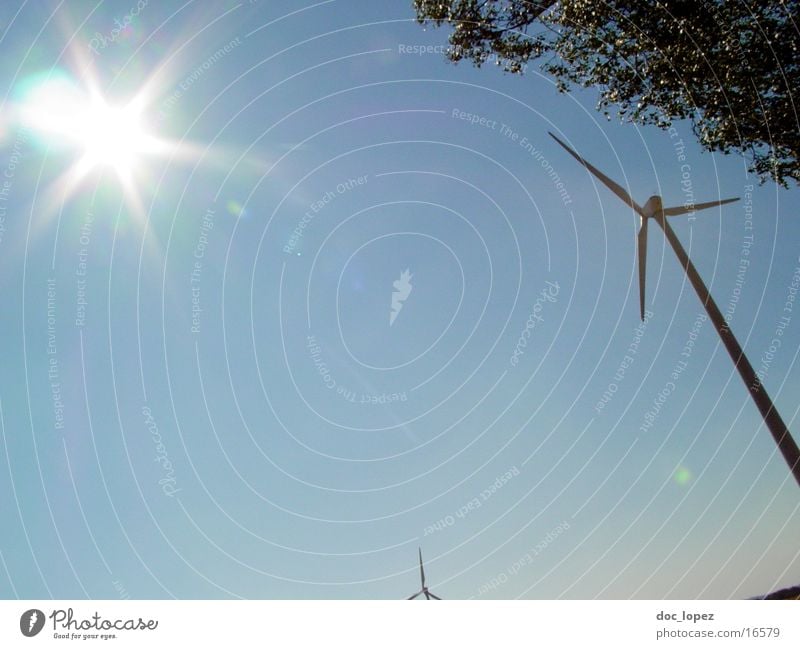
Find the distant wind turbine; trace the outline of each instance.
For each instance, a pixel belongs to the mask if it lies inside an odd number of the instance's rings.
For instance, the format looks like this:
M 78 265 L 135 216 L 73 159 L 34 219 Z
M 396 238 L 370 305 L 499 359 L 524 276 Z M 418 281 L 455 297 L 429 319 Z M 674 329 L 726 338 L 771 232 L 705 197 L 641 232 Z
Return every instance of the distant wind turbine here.
M 436 600 L 440 600 L 442 599 L 429 591 L 425 583 L 425 575 L 423 565 L 421 552 L 421 548 L 419 548 L 419 562 L 420 568 L 421 586 L 421 590 L 416 593 L 410 597 L 407 598 L 407 600 L 412 600 L 423 594 L 425 595 L 426 599 L 430 600 L 432 598 Z
M 644 321 L 644 306 L 646 263 L 647 227 L 649 219 L 654 219 L 661 227 L 686 273 L 717 332 L 726 348 L 773 438 L 789 467 L 796 481 L 800 486 L 800 450 L 748 360 L 682 245 L 665 217 L 684 214 L 729 203 L 740 199 L 735 198 L 670 208 L 663 208 L 661 197 L 656 195 L 650 197 L 643 207 L 639 206 L 624 189 L 585 160 L 552 133 L 549 133 L 563 148 L 641 217 L 641 226 L 638 236 L 638 253 L 640 316 Z

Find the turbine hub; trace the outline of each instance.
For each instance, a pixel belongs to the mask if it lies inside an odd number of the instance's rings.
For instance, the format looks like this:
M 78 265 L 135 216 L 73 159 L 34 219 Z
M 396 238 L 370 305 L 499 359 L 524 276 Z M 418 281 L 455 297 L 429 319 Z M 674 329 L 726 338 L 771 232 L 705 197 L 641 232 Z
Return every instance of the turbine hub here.
M 657 195 L 652 195 L 647 201 L 643 207 L 643 210 L 648 217 L 657 216 L 663 210 L 663 206 L 661 197 Z

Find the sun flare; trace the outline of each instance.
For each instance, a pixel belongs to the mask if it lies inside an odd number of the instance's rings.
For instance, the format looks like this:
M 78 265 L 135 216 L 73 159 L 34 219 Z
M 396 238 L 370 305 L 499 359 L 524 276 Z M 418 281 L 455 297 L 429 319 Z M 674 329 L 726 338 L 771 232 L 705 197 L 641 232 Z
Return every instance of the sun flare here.
M 148 217 L 148 204 L 159 185 L 157 178 L 165 165 L 206 162 L 229 170 L 230 155 L 218 150 L 211 156 L 207 148 L 183 139 L 179 141 L 159 136 L 153 125 L 153 103 L 163 94 L 159 89 L 161 77 L 156 74 L 141 84 L 135 93 L 129 93 L 124 100 L 103 94 L 94 75 L 88 73 L 81 75 L 82 81 L 62 70 L 52 70 L 46 74 L 33 75 L 21 82 L 8 114 L 9 123 L 15 123 L 26 130 L 58 171 L 45 188 L 37 211 L 44 224 L 61 212 L 63 205 L 82 190 L 92 191 L 92 201 L 98 194 L 120 200 L 127 216 L 143 225 Z
M 119 108 L 110 106 L 97 99 L 88 109 L 79 130 L 79 138 L 84 154 L 80 163 L 91 168 L 98 165 L 109 165 L 121 176 L 129 175 L 142 155 L 147 154 L 150 137 L 141 123 L 141 115 L 131 105 Z
M 143 120 L 143 113 L 140 101 L 134 100 L 122 106 L 111 105 L 99 95 L 84 93 L 65 80 L 57 79 L 44 83 L 32 90 L 21 106 L 21 117 L 28 127 L 45 139 L 48 146 L 56 150 L 67 148 L 77 151 L 79 156 L 75 170 L 80 178 L 96 167 L 111 167 L 122 180 L 129 180 L 143 156 L 158 152 L 158 142 L 148 132 Z

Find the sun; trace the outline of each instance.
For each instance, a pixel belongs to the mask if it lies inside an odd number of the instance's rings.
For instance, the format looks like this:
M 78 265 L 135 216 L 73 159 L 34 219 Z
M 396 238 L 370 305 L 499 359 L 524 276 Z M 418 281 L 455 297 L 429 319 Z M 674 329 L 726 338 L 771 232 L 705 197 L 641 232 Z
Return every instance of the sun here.
M 97 191 L 102 185 L 106 196 L 120 196 L 130 217 L 141 223 L 146 221 L 145 203 L 159 161 L 190 156 L 187 146 L 156 137 L 147 120 L 152 99 L 145 88 L 121 101 L 107 98 L 90 79 L 79 85 L 70 75 L 57 71 L 31 77 L 23 83 L 14 103 L 14 119 L 62 170 L 47 186 L 42 196 L 40 213 L 44 224 L 61 212 L 61 206 L 82 188 Z
M 109 166 L 121 177 L 126 177 L 131 175 L 140 159 L 154 148 L 152 139 L 142 124 L 141 112 L 133 105 L 118 107 L 111 106 L 96 97 L 86 110 L 75 135 L 84 154 L 78 164 L 89 169 L 99 166 Z
M 159 142 L 148 131 L 144 123 L 142 101 L 136 98 L 126 104 L 116 105 L 110 103 L 96 92 L 85 92 L 64 78 L 54 78 L 33 87 L 20 105 L 21 119 L 50 149 L 57 151 L 68 149 L 78 153 L 78 158 L 74 170 L 80 179 L 95 168 L 110 168 L 124 181 L 129 181 L 143 158 L 159 151 Z
M 228 155 L 222 151 L 208 156 L 208 148 L 182 138 L 178 141 L 161 136 L 153 126 L 154 102 L 163 94 L 159 88 L 166 73 L 155 73 L 134 91 L 123 95 L 121 87 L 112 95 L 101 91 L 97 77 L 88 65 L 83 73 L 77 76 L 65 70 L 55 69 L 25 78 L 17 85 L 8 113 L 10 122 L 24 129 L 48 160 L 52 159 L 53 178 L 44 186 L 38 211 L 42 229 L 53 218 L 61 214 L 63 205 L 82 190 L 90 190 L 93 201 L 101 189 L 103 197 L 120 198 L 126 216 L 144 225 L 149 217 L 148 202 L 154 200 L 153 191 L 161 185 L 155 181 L 160 171 L 163 175 L 165 165 L 198 163 L 205 158 L 227 169 Z

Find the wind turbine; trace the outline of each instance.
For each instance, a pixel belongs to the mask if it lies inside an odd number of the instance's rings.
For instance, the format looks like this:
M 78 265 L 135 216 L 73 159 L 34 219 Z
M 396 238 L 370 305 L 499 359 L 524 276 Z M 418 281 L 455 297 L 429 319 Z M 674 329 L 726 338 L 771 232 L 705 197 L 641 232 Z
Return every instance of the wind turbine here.
M 423 594 L 425 595 L 426 599 L 430 600 L 432 598 L 436 600 L 441 600 L 441 598 L 430 592 L 427 587 L 425 583 L 425 575 L 423 565 L 421 552 L 421 548 L 419 548 L 419 562 L 420 566 L 421 586 L 421 590 L 416 593 L 410 597 L 407 598 L 407 600 L 412 600 Z
M 549 133 L 568 153 L 584 166 L 616 195 L 641 217 L 641 226 L 638 236 L 638 252 L 640 315 L 644 321 L 644 300 L 646 265 L 647 225 L 651 217 L 659 224 L 684 269 L 698 296 L 748 390 L 773 438 L 789 467 L 796 481 L 800 486 L 800 450 L 742 349 L 679 240 L 665 217 L 680 215 L 733 202 L 740 199 L 735 198 L 664 209 L 660 195 L 651 196 L 643 207 L 639 206 L 622 187 L 609 178 L 584 159 L 553 134 Z
M 554 139 L 569 153 L 599 179 L 616 195 L 634 210 L 640 217 L 641 225 L 637 239 L 638 247 L 639 290 L 640 304 L 640 317 L 644 322 L 644 314 L 647 242 L 648 224 L 650 218 L 656 219 L 663 229 L 666 225 L 666 216 L 674 216 L 692 213 L 696 211 L 726 204 L 740 199 L 734 198 L 717 201 L 666 208 L 663 207 L 661 197 L 657 195 L 651 196 L 643 206 L 639 206 L 622 187 L 609 178 L 580 156 L 553 134 L 549 132 L 550 136 Z

